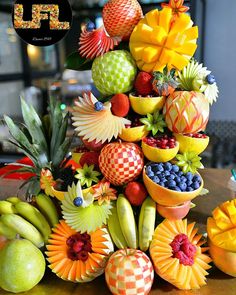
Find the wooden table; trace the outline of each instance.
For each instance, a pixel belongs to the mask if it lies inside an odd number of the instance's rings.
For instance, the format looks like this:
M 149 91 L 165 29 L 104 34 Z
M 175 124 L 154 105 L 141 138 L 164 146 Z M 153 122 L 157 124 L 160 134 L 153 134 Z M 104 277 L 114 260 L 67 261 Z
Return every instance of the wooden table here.
M 204 178 L 205 186 L 210 192 L 208 195 L 199 197 L 194 200 L 194 202 L 197 206 L 189 212 L 188 219 L 191 221 L 196 221 L 198 224 L 201 232 L 205 232 L 205 226 L 207 218 L 215 207 L 222 202 L 232 198 L 229 189 L 227 189 L 227 183 L 230 176 L 230 171 L 228 170 L 206 169 L 201 173 Z M 61 280 L 47 270 L 47 273 L 42 281 L 30 291 L 22 294 L 29 295 L 70 295 L 74 294 L 79 295 L 104 295 L 111 294 L 106 286 L 106 284 L 103 276 L 96 279 L 92 282 L 84 284 L 75 284 Z M 184 291 L 178 290 L 168 283 L 156 276 L 154 282 L 154 284 L 150 293 L 152 295 L 168 294 L 185 295 L 195 294 L 196 295 L 236 295 L 236 279 L 225 274 L 218 270 L 213 266 L 210 270 L 210 275 L 208 276 L 207 285 L 196 291 Z M 10 293 L 0 290 L 0 295 L 5 295 Z

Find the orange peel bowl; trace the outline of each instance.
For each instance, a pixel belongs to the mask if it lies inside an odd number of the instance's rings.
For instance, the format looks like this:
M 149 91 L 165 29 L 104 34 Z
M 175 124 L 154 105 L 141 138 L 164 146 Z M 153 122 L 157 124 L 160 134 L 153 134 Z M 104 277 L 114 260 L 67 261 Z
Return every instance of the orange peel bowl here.
M 161 216 L 170 220 L 176 220 L 183 219 L 188 213 L 190 209 L 191 203 L 191 201 L 188 201 L 178 206 L 165 206 L 158 204 L 156 206 L 158 212 Z
M 142 138 L 147 136 L 149 132 L 150 131 L 146 130 L 146 125 L 142 125 L 140 126 L 128 128 L 124 128 L 119 136 L 123 141 L 132 142 L 137 142 L 141 140 L 142 140 Z
M 162 109 L 165 102 L 165 100 L 164 96 L 156 97 L 138 97 L 131 94 L 129 94 L 129 98 L 131 106 L 134 111 L 135 112 L 141 115 L 146 115 L 149 113 L 153 113 L 158 110 L 160 110 Z
M 153 182 L 146 174 L 146 165 L 143 170 L 143 180 L 146 188 L 149 194 L 155 202 L 161 205 L 166 206 L 176 206 L 184 203 L 193 199 L 199 195 L 203 187 L 204 183 L 202 177 L 201 180 L 201 186 L 196 190 L 189 192 L 180 192 L 168 189 L 161 186 Z
M 173 159 L 177 154 L 179 150 L 179 144 L 176 140 L 176 147 L 169 149 L 162 149 L 150 146 L 143 141 L 142 142 L 142 150 L 146 158 L 151 161 L 156 162 L 167 162 Z
M 198 155 L 204 151 L 207 147 L 209 143 L 209 137 L 205 138 L 197 138 L 191 137 L 181 134 L 174 133 L 174 135 L 176 139 L 179 143 L 180 145 L 179 149 L 180 153 L 189 152 L 194 152 Z

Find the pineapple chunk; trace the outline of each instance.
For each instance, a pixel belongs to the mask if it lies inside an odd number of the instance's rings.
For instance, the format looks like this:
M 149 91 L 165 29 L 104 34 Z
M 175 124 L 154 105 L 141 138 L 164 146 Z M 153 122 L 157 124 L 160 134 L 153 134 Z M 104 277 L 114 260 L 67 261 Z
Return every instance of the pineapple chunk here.
M 170 8 L 165 8 L 161 10 L 159 14 L 159 26 L 164 28 L 163 29 L 166 31 L 167 34 L 169 32 L 172 16 L 172 9 Z
M 159 13 L 158 9 L 153 9 L 155 10 L 152 10 L 146 14 L 144 19 L 145 19 L 147 24 L 151 27 L 159 26 L 158 25 L 159 17 Z M 139 23 L 140 25 L 140 22 Z
M 182 45 L 182 46 L 175 49 L 176 52 L 183 54 L 190 55 L 192 56 L 195 52 L 197 48 L 197 44 L 191 43 L 189 42 Z
M 163 28 L 158 26 L 153 28 L 153 32 L 151 36 L 151 42 L 155 44 L 163 46 L 162 45 L 164 44 L 165 40 L 165 39 L 167 35 L 164 29 Z
M 181 33 L 177 32 L 178 33 L 170 34 L 168 35 L 165 45 L 165 47 L 172 49 L 178 47 L 182 46 L 184 44 L 186 37 L 186 36 Z
M 184 31 L 184 33 L 186 36 L 186 41 L 193 40 L 198 38 L 198 28 L 199 27 L 196 26 L 192 27 Z
M 190 16 L 184 13 L 182 13 L 176 20 L 173 24 L 170 30 L 171 33 L 183 32 L 184 31 L 192 26 L 193 22 L 191 20 Z
M 142 55 L 142 59 L 147 63 L 151 63 L 157 60 L 158 59 L 161 52 L 161 47 L 153 46 L 149 45 L 151 46 L 146 47 L 143 51 Z

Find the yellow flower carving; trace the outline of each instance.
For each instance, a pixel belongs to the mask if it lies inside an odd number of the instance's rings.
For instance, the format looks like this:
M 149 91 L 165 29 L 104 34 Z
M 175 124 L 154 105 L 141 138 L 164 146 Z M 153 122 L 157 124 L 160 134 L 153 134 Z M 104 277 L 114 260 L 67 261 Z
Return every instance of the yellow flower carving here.
M 41 170 L 40 181 L 40 188 L 43 189 L 48 196 L 54 196 L 52 187 L 53 188 L 54 187 L 56 183 L 54 179 L 53 178 L 51 171 L 47 169 L 43 169 Z
M 97 200 L 99 205 L 102 205 L 103 203 L 104 202 L 108 204 L 109 204 L 111 200 L 116 200 L 117 198 L 116 194 L 117 192 L 115 189 L 111 188 L 110 187 L 110 182 L 101 182 L 94 186 L 93 189 L 94 193 L 93 194 L 94 200 Z

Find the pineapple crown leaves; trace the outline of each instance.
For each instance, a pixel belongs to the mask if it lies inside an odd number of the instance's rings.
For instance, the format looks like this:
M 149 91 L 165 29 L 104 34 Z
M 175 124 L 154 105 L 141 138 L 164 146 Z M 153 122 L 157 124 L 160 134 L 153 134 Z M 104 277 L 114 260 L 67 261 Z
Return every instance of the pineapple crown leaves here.
M 202 165 L 201 160 L 202 158 L 198 156 L 195 152 L 185 152 L 182 154 L 178 154 L 176 155 L 176 159 L 179 160 L 175 163 L 180 167 L 182 167 L 182 171 L 185 173 L 189 172 L 194 173 L 196 173 L 199 168 L 201 169 L 204 168 L 203 163 Z
M 158 131 L 163 133 L 164 131 L 164 127 L 166 127 L 167 126 L 163 115 L 158 112 L 160 111 L 157 111 L 153 114 L 147 114 L 147 117 L 145 118 L 141 118 L 140 121 L 141 122 L 146 125 L 146 129 L 149 131 L 152 131 L 152 135 L 154 136 L 156 135 Z
M 157 71 L 153 72 L 154 79 L 153 77 L 153 82 L 160 91 L 167 90 L 169 85 L 170 86 L 174 88 L 177 88 L 178 84 L 178 83 L 175 75 L 176 71 L 173 67 L 169 72 L 167 67 L 167 65 L 163 70 L 163 72 L 161 72 Z
M 85 164 L 84 164 L 83 168 L 80 168 L 76 169 L 77 173 L 75 176 L 75 178 L 79 179 L 82 187 L 83 186 L 85 185 L 87 188 L 91 187 L 92 183 L 98 183 L 99 181 L 98 175 L 99 176 L 102 174 L 99 172 L 94 170 L 94 165 L 87 166 L 89 165 Z

